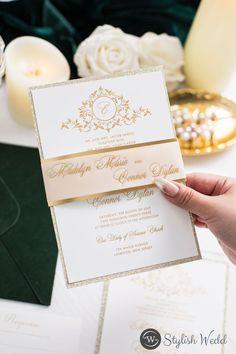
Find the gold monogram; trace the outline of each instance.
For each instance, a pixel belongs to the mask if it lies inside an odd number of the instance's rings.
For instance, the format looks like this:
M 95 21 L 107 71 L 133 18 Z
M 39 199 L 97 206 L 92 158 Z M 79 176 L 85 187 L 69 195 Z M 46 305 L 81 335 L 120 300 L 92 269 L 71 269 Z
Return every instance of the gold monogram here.
M 114 127 L 124 125 L 130 125 L 135 123 L 137 119 L 151 116 L 151 113 L 148 109 L 141 106 L 136 110 L 130 108 L 129 100 L 125 99 L 122 95 L 115 94 L 112 90 L 100 87 L 89 95 L 88 100 L 82 102 L 82 104 L 79 108 L 79 116 L 76 120 L 70 118 L 63 122 L 62 121 L 61 129 L 77 129 L 82 132 L 87 132 L 93 130 L 101 129 L 110 132 Z

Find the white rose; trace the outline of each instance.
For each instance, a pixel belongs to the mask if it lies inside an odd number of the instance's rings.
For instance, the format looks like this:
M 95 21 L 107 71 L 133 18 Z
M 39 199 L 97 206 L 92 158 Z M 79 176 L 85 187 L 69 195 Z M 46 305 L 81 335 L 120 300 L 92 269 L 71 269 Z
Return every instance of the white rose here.
M 78 69 L 78 75 L 81 77 L 86 77 L 96 75 L 101 75 L 138 69 L 139 65 L 137 47 L 137 37 L 124 33 L 121 29 L 108 25 L 104 25 L 102 26 L 98 26 L 91 35 L 80 44 L 74 56 L 74 61 Z
M 182 71 L 184 63 L 183 49 L 181 43 L 177 37 L 170 36 L 166 34 L 162 34 L 158 35 L 151 32 L 147 32 L 140 38 L 138 47 L 139 53 L 140 67 L 150 67 L 154 66 L 163 65 L 164 67 L 167 86 L 170 91 L 177 87 L 180 82 L 184 81 L 185 78 Z

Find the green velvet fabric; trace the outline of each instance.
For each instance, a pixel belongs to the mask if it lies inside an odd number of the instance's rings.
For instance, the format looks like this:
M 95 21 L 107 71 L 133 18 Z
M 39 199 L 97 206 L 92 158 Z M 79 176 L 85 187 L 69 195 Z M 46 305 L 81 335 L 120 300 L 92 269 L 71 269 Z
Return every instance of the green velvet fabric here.
M 50 214 L 50 210 L 47 205 L 41 172 L 38 150 L 36 149 L 0 144 L 0 298 L 10 299 L 14 300 L 46 305 L 50 304 L 54 278 L 57 256 L 57 248 Z
M 92 0 L 15 0 L 15 1 L 4 3 L 0 2 L 0 33 L 7 43 L 15 37 L 23 35 L 31 35 L 41 37 L 55 44 L 64 54 L 67 58 L 70 64 L 72 72 L 72 77 L 76 77 L 76 69 L 73 63 L 73 56 L 78 44 L 92 32 L 94 28 L 105 23 L 113 25 L 121 28 L 126 32 L 138 35 L 139 36 L 148 31 L 159 33 L 165 32 L 171 35 L 177 36 L 184 42 L 200 0 Z

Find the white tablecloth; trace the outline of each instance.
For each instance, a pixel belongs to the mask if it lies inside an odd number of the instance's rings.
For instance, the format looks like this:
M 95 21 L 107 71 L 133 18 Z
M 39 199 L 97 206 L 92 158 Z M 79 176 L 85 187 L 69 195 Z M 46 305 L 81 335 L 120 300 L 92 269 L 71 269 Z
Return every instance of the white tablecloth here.
M 58 260 L 51 306 L 47 307 L 36 305 L 4 300 L 0 298 L 0 309 L 47 313 L 80 318 L 82 322 L 81 341 L 81 350 L 79 354 L 94 354 L 94 349 L 103 283 L 99 283 L 92 285 L 70 289 L 66 289 L 60 260 Z M 33 147 L 37 146 L 35 135 L 33 130 L 22 126 L 16 123 L 11 117 L 7 109 L 5 89 L 4 86 L 0 88 L 0 142 Z M 200 171 L 228 175 L 236 177 L 236 165 L 235 161 L 236 153 L 236 145 L 227 150 L 216 154 L 202 157 L 184 158 L 186 172 Z M 216 240 L 208 230 L 198 229 L 197 232 L 202 251 L 218 252 L 222 252 Z M 234 299 L 236 292 L 232 284 L 228 299 L 229 303 L 228 309 L 226 333 L 233 338 L 233 331 L 236 320 L 236 307 Z M 226 93 L 236 97 L 236 88 L 234 93 L 236 86 L 233 81 Z M 232 348 L 232 344 L 226 348 L 225 354 L 231 354 L 235 352 Z M 233 267 L 231 273 L 231 278 L 235 275 Z

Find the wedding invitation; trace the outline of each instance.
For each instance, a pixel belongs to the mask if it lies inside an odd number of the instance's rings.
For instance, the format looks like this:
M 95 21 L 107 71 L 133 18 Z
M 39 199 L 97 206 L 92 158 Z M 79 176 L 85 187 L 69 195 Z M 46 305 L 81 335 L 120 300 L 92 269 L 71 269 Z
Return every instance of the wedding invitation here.
M 169 203 L 155 186 L 154 179 L 159 176 L 181 182 L 185 182 L 185 173 L 179 146 L 174 131 L 162 69 L 157 68 L 151 70 L 134 72 L 90 80 L 80 79 L 57 84 L 36 87 L 31 89 L 31 94 L 42 165 L 42 169 L 48 203 L 51 208 L 55 231 L 63 265 L 67 286 L 80 285 L 175 264 L 200 259 L 200 253 L 193 225 L 189 213 Z
M 140 339 L 141 333 L 147 329 L 155 329 L 161 334 L 161 344 L 155 349 L 150 350 L 150 352 L 161 354 L 174 354 L 178 353 L 185 354 L 197 354 L 201 353 L 212 354 L 222 354 L 227 346 L 226 320 L 228 289 L 228 281 L 229 265 L 224 260 L 211 256 L 199 262 L 194 262 L 117 279 L 112 280 L 105 285 L 104 298 L 96 349 L 96 354 L 105 354 L 109 353 L 118 354 L 145 354 L 149 351 L 142 346 Z
M 43 315 L 36 313 L 23 313 L 14 311 L 8 312 L 0 309 L 0 353 L 9 354 L 46 354 L 55 353 L 68 354 L 66 353 L 75 354 L 80 353 L 80 336 L 81 324 L 79 320 L 72 318 L 62 317 L 51 315 Z

